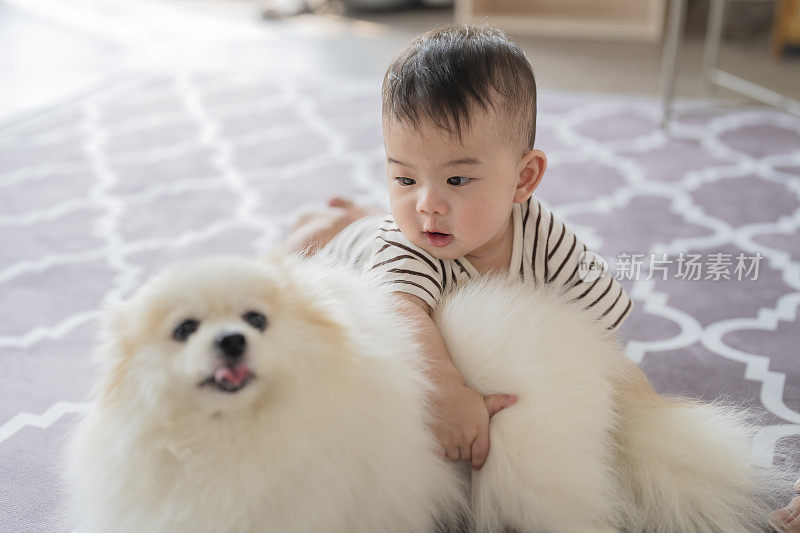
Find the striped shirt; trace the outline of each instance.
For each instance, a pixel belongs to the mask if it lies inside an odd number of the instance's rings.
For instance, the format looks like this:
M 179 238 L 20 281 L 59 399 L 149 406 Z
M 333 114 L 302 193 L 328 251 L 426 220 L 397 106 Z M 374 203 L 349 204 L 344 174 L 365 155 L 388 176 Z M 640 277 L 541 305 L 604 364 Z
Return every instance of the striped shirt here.
M 607 272 L 586 281 L 582 281 L 579 271 L 580 257 L 588 249 L 567 226 L 535 198 L 531 197 L 527 202 L 514 204 L 512 214 L 514 229 L 514 239 L 508 275 L 524 280 L 533 280 L 534 284 L 555 283 L 564 287 L 569 300 L 585 302 L 585 309 L 596 309 L 597 319 L 611 332 L 615 332 L 631 312 L 633 303 L 619 283 Z M 437 259 L 405 238 L 390 215 L 362 218 L 347 227 L 324 248 L 325 252 L 356 268 L 379 269 L 388 283 L 396 285 L 397 291 L 415 295 L 434 308 L 444 292 L 461 282 L 481 274 L 464 258 L 447 260 Z

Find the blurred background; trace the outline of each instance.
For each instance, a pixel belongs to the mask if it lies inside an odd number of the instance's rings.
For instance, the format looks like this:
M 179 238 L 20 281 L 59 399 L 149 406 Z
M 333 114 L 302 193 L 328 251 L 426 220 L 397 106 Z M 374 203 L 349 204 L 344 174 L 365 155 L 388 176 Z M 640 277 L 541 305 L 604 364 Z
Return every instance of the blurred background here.
M 133 0 L 1 0 L 0 13 L 0 115 L 11 113 L 54 100 L 123 69 L 163 66 L 223 67 L 244 72 L 278 68 L 285 71 L 321 73 L 337 77 L 350 75 L 380 76 L 391 58 L 413 36 L 436 24 L 458 20 L 494 21 L 524 47 L 533 61 L 539 85 L 545 88 L 639 94 L 658 94 L 662 36 L 669 12 L 666 0 L 455 0 L 412 1 L 408 0 Z M 800 55 L 790 39 L 779 54 L 769 49 L 776 29 L 776 2 L 738 1 L 727 3 L 720 67 L 786 95 L 800 98 Z M 702 49 L 709 9 L 709 0 L 688 0 L 676 79 L 678 96 L 705 96 L 710 94 L 701 74 Z M 718 96 L 737 98 L 723 90 Z

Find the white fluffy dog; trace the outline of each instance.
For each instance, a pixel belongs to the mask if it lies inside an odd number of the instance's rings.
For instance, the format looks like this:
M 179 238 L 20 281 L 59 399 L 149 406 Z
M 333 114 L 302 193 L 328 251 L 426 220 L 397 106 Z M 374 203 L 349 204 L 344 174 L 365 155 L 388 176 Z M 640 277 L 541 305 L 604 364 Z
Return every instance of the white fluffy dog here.
M 519 402 L 495 415 L 490 425 L 491 449 L 483 469 L 472 473 L 440 458 L 428 422 L 426 374 L 408 322 L 392 306 L 387 289 L 374 280 L 315 260 L 275 257 L 263 263 L 237 258 L 217 258 L 177 265 L 150 282 L 110 315 L 107 341 L 99 353 L 105 368 L 91 411 L 78 428 L 69 453 L 74 510 L 84 529 L 94 532 L 427 532 L 442 528 L 557 532 L 626 531 L 646 532 L 752 532 L 767 525 L 769 513 L 753 470 L 748 465 L 748 428 L 732 409 L 657 396 L 639 371 L 580 307 L 568 303 L 552 288 L 514 285 L 486 278 L 451 295 L 438 309 L 435 317 L 455 363 L 470 386 L 483 394 L 516 393 Z

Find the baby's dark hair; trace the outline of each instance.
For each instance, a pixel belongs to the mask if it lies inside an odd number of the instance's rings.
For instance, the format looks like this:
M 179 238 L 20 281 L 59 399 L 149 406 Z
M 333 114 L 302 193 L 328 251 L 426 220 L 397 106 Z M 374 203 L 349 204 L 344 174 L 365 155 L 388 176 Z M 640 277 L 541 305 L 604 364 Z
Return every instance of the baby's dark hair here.
M 460 138 L 463 128 L 469 126 L 470 113 L 476 105 L 487 111 L 492 108 L 507 115 L 510 126 L 508 132 L 512 142 L 524 144 L 526 150 L 534 147 L 536 124 L 536 86 L 532 68 L 521 48 L 507 39 L 503 32 L 487 25 L 456 24 L 432 29 L 413 40 L 403 52 L 392 61 L 384 78 L 382 92 L 382 110 L 384 118 L 408 122 L 415 127 L 427 120 Z

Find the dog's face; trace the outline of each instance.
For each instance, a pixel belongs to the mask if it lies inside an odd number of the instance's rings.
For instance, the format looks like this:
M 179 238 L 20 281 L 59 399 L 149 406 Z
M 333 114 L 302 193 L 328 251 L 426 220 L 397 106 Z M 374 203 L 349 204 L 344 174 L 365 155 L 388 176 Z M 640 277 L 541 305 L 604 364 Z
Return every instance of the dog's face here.
M 234 258 L 214 258 L 175 266 L 143 287 L 130 301 L 120 307 L 110 323 L 114 358 L 106 384 L 109 394 L 122 385 L 160 408 L 182 410 L 199 409 L 212 413 L 245 408 L 271 394 L 278 394 L 313 368 L 328 363 L 313 354 L 329 351 L 340 342 L 342 330 L 328 314 L 316 306 L 307 285 L 293 281 L 298 262 L 288 259 L 264 263 Z

